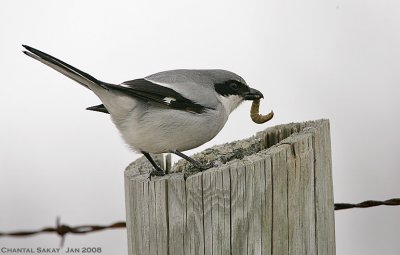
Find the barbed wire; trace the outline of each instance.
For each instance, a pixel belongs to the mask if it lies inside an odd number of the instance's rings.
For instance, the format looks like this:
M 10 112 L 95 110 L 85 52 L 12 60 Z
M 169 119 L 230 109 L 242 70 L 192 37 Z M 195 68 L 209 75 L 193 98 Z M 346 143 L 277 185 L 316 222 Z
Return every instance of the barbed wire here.
M 126 228 L 126 222 L 118 222 L 108 225 L 81 225 L 72 227 L 61 223 L 59 217 L 56 218 L 56 227 L 48 227 L 33 231 L 27 231 L 5 232 L 0 232 L 0 237 L 4 237 L 8 236 L 15 237 L 21 237 L 34 235 L 44 233 L 55 233 L 61 237 L 61 246 L 63 246 L 66 234 L 85 234 L 109 229 Z M 347 203 L 335 203 L 334 207 L 335 211 L 340 210 L 358 208 L 367 208 L 379 206 L 383 205 L 390 206 L 400 206 L 400 198 L 394 198 L 383 201 L 369 200 L 359 203 L 355 204 Z
M 118 222 L 108 225 L 81 225 L 73 227 L 67 225 L 61 224 L 60 216 L 56 218 L 56 227 L 48 227 L 44 228 L 34 231 L 28 231 L 4 232 L 0 232 L 0 237 L 10 236 L 15 237 L 21 237 L 34 235 L 44 233 L 55 233 L 61 237 L 61 241 L 60 246 L 63 246 L 65 239 L 66 234 L 85 234 L 99 231 L 109 229 L 125 228 L 127 223 L 120 221 L 122 222 Z
M 396 206 L 400 205 L 400 198 L 395 198 L 387 200 L 383 201 L 369 200 L 356 204 L 344 203 L 336 203 L 334 206 L 335 210 L 340 210 L 356 208 L 365 208 L 374 207 L 382 205 L 391 206 Z

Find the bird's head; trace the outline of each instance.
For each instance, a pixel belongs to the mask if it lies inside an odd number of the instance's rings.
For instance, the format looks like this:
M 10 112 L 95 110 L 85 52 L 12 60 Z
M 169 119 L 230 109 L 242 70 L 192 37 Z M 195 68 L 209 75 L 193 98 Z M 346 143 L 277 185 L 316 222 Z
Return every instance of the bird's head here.
M 212 70 L 213 74 L 214 87 L 218 97 L 220 98 L 220 100 L 229 113 L 231 112 L 245 100 L 254 100 L 263 98 L 263 94 L 256 89 L 249 87 L 243 78 L 236 74 L 228 71 L 222 70 Z

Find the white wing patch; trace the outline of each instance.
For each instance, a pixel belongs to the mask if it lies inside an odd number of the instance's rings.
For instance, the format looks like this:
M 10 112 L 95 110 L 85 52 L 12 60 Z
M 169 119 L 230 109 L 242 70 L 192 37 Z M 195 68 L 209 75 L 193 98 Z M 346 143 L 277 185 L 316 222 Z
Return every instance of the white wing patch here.
M 131 88 L 129 84 L 126 84 L 125 82 L 120 84 L 119 85 L 126 88 Z
M 166 97 L 162 100 L 165 102 L 169 104 L 171 104 L 172 101 L 176 101 L 176 99 L 171 97 Z

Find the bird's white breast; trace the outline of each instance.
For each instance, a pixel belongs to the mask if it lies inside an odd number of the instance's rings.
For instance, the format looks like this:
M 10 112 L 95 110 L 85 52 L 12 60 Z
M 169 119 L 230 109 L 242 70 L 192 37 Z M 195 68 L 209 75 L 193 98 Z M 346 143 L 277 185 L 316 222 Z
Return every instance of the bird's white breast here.
M 113 119 L 123 138 L 130 147 L 137 151 L 143 151 L 151 153 L 164 153 L 173 150 L 185 151 L 199 146 L 209 141 L 217 135 L 227 121 L 228 116 L 222 108 L 221 104 L 217 110 L 210 110 L 202 114 L 192 113 L 184 111 L 165 108 L 155 108 L 145 110 L 138 107 L 132 110 L 126 118 L 119 120 Z

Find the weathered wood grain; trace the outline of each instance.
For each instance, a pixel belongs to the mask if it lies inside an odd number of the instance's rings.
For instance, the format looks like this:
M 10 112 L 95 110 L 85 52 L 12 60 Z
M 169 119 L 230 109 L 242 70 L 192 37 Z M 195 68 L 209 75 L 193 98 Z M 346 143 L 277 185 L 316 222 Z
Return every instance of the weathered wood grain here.
M 156 225 L 155 223 L 156 232 L 157 254 L 161 254 L 159 253 L 168 251 L 168 214 L 164 213 L 168 211 L 167 196 L 167 179 L 162 179 L 154 182 L 155 185 L 154 188 L 155 199 L 154 197 L 155 205 L 155 211 Z
M 213 197 L 215 186 L 215 179 L 210 177 L 215 176 L 209 172 L 205 172 L 202 176 L 203 188 L 203 202 L 204 210 L 203 214 L 204 226 L 204 254 L 212 254 L 213 248 L 213 234 L 215 234 L 213 230 L 214 226 L 213 215 L 215 219 L 216 217 L 213 213 L 212 209 L 214 201 L 215 204 L 215 197 L 213 201 Z
M 169 254 L 184 255 L 185 253 L 185 248 L 184 244 L 185 242 L 186 220 L 186 196 L 185 181 L 183 178 L 183 174 L 174 174 L 168 179 L 167 188 L 167 205 L 168 211 L 164 213 L 168 216 L 168 248 Z
M 186 207 L 187 218 L 185 238 L 186 243 L 184 244 L 189 248 L 189 252 L 184 254 L 204 254 L 204 216 L 202 184 L 202 174 L 198 174 L 189 177 L 186 181 L 186 197 L 187 209 Z
M 276 147 L 271 150 L 272 169 L 272 248 L 273 254 L 281 254 L 283 255 L 288 254 L 289 248 L 289 242 L 288 229 L 289 229 L 288 214 L 288 164 L 286 160 L 286 153 L 288 145 L 284 145 L 282 146 Z
M 315 239 L 315 212 L 313 209 L 315 195 L 314 190 L 313 152 L 312 143 L 312 134 L 303 134 L 287 140 L 292 144 L 291 150 L 287 151 L 287 160 L 289 164 L 288 173 L 288 200 L 289 238 L 289 254 L 316 254 Z
M 247 236 L 242 233 L 248 233 L 247 224 L 247 215 L 245 212 L 245 167 L 242 162 L 237 162 L 237 164 L 231 166 L 231 205 L 231 229 L 232 227 L 231 240 L 232 254 L 247 254 Z
M 184 169 L 187 163 L 181 163 L 166 176 L 149 179 L 148 174 L 151 170 L 151 165 L 141 158 L 129 166 L 125 172 L 126 209 L 129 254 L 264 254 L 282 255 L 306 254 L 335 255 L 334 216 L 329 125 L 328 120 L 321 120 L 275 126 L 258 133 L 253 138 L 214 147 L 196 156 L 203 157 L 219 166 L 200 173 L 193 174 L 186 179 L 179 169 Z M 169 159 L 164 167 L 169 169 Z
M 222 168 L 220 172 L 221 180 L 220 186 L 222 190 L 223 205 L 221 204 L 222 209 L 219 214 L 219 218 L 222 218 L 223 226 L 221 245 L 221 254 L 231 254 L 231 196 L 230 169 L 227 167 L 220 167 Z
M 333 194 L 332 171 L 330 137 L 329 126 L 329 122 L 323 122 L 318 126 L 316 128 L 316 132 L 314 133 L 313 142 L 314 151 L 315 169 L 316 211 L 316 233 L 318 242 L 318 254 L 335 254 L 335 245 L 334 224 L 326 224 L 326 222 L 334 222 L 334 203 Z
M 204 249 L 205 254 L 229 254 L 230 248 L 230 211 L 229 168 L 225 167 L 217 170 L 212 174 L 205 172 L 203 175 L 203 189 L 204 221 L 205 251 Z M 224 185 L 224 174 L 227 181 L 225 183 L 229 185 Z

